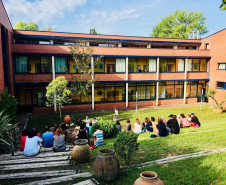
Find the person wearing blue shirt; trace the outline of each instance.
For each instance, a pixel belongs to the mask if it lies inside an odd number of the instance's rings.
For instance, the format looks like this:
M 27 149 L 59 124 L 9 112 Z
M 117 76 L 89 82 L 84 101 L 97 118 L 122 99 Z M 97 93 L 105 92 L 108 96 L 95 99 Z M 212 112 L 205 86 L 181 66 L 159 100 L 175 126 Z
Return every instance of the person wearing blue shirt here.
M 52 147 L 53 145 L 53 134 L 54 136 L 53 132 L 48 131 L 51 129 L 49 128 L 51 127 L 47 126 L 45 128 L 45 132 L 46 133 L 42 134 L 43 143 L 43 147 Z

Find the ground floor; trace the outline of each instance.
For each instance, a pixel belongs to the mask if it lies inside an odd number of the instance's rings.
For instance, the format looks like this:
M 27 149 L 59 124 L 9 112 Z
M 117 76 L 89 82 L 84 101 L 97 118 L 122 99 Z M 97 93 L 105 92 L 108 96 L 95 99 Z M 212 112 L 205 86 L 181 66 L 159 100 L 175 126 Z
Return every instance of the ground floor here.
M 65 105 L 64 110 L 67 111 L 86 111 L 92 108 L 92 110 L 112 109 L 117 108 L 119 109 L 132 108 L 136 106 L 136 99 L 138 107 L 161 105 L 174 104 L 195 103 L 198 101 L 206 101 L 205 97 L 207 90 L 207 86 L 208 80 L 176 81 L 153 81 L 129 81 L 129 83 L 125 82 L 97 82 L 90 88 L 87 96 L 83 94 L 77 95 L 71 95 L 71 104 Z M 47 84 L 43 83 L 44 84 L 16 84 L 15 89 L 15 94 L 17 99 L 19 103 L 19 111 L 24 113 L 25 112 L 30 112 L 39 113 L 44 112 L 48 110 L 53 112 L 53 108 L 48 107 L 47 108 L 45 104 L 46 100 L 45 96 Z

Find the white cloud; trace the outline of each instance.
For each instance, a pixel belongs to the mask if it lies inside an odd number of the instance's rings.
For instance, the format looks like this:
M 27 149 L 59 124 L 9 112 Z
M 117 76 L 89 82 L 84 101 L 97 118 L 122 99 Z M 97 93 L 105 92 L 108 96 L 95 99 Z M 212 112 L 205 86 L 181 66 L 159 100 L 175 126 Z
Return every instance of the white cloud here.
M 31 2 L 27 0 L 3 0 L 5 6 L 8 13 L 9 14 L 13 14 L 13 17 L 18 17 L 21 19 L 28 21 L 33 21 L 37 23 L 40 22 L 46 23 L 50 22 L 54 19 L 60 18 L 64 17 L 65 12 L 72 11 L 78 6 L 85 4 L 87 0 L 35 0 Z
M 137 10 L 132 9 L 128 9 L 126 10 L 120 11 L 116 12 L 118 11 L 113 11 L 109 13 L 105 11 L 99 11 L 95 10 L 91 12 L 91 16 L 98 16 L 105 20 L 106 21 L 110 23 L 114 23 L 120 21 L 128 19 L 134 19 L 140 16 L 136 11 Z

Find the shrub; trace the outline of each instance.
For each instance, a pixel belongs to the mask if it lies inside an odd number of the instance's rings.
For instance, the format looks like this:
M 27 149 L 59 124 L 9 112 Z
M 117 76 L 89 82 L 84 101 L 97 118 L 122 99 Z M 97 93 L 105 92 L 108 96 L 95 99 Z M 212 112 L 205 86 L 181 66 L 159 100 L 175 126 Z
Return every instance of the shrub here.
M 132 132 L 122 132 L 120 133 L 119 133 L 114 141 L 114 148 L 116 153 L 125 160 L 126 164 L 129 165 L 130 163 L 131 158 L 135 153 L 138 149 L 139 143 L 137 143 L 137 139 L 139 135 Z
M 93 124 L 92 127 L 92 133 L 96 132 L 95 131 L 95 125 L 98 125 L 96 124 L 100 125 L 100 130 L 102 130 L 104 134 L 104 138 L 112 138 L 116 136 L 118 132 L 117 126 L 116 126 L 115 122 L 114 122 L 111 120 L 101 120 L 103 121 L 99 121 Z

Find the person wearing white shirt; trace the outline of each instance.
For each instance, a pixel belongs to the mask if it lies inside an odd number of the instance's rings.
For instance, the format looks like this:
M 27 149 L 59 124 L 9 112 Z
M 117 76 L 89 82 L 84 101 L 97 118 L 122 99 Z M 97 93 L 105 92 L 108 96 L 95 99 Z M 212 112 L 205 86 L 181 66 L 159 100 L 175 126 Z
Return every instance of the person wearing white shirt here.
M 142 131 L 142 126 L 138 118 L 137 118 L 135 123 L 134 126 L 134 133 L 141 133 Z
M 89 127 L 90 122 L 90 118 L 89 120 L 88 116 L 86 116 L 85 123 L 86 123 L 86 127 Z

